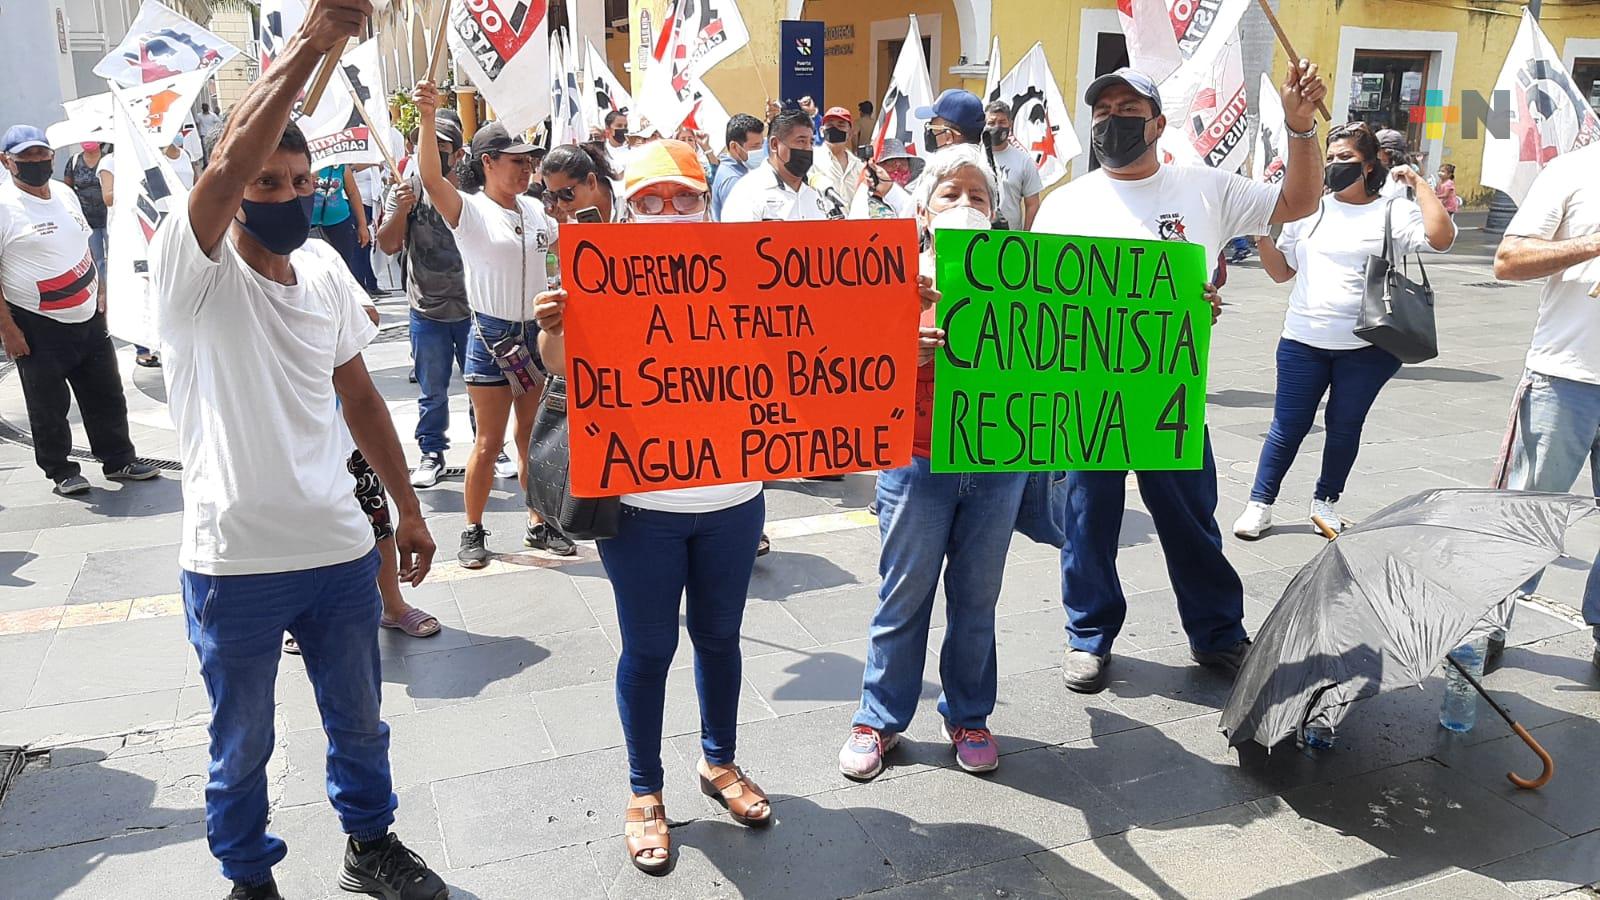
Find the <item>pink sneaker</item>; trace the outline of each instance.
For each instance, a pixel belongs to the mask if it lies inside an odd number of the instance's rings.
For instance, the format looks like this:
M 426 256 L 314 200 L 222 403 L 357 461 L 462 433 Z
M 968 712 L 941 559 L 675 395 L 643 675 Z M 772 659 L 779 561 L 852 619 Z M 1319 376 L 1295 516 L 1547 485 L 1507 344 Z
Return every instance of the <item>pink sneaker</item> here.
M 842 774 L 854 780 L 868 781 L 880 774 L 884 767 L 884 755 L 897 744 L 900 736 L 896 734 L 883 734 L 868 726 L 855 725 L 839 754 L 839 767 Z
M 953 728 L 946 723 L 942 727 L 945 737 L 953 743 L 957 763 L 965 772 L 976 773 L 994 771 L 998 766 L 998 749 L 992 734 L 988 729 Z

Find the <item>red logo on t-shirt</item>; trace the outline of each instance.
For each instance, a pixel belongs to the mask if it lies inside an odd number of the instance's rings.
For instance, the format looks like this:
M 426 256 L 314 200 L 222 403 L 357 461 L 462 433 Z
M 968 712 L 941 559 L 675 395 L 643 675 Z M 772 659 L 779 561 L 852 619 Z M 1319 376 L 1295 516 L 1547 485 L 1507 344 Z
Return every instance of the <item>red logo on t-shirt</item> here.
M 91 257 L 87 252 L 82 261 L 71 270 L 60 275 L 38 282 L 37 286 L 40 297 L 40 311 L 46 312 L 70 309 L 90 300 L 96 293 L 96 271 Z

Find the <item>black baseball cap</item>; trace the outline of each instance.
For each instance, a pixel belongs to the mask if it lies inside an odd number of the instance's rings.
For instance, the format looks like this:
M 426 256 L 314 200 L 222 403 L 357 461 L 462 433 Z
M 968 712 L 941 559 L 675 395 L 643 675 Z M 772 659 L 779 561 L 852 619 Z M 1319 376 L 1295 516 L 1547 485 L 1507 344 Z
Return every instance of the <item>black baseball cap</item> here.
M 488 123 L 476 132 L 471 142 L 471 151 L 473 158 L 492 152 L 507 154 L 527 154 L 533 152 L 534 146 L 524 142 L 514 140 L 499 121 Z
M 449 144 L 454 148 L 460 148 L 463 143 L 461 130 L 458 124 L 441 115 L 435 115 L 435 131 L 438 139 Z
M 1107 88 L 1117 85 L 1124 85 L 1151 102 L 1154 115 L 1162 115 L 1161 102 L 1159 89 L 1154 80 L 1144 73 L 1130 67 L 1123 67 L 1096 79 L 1089 85 L 1084 95 L 1084 103 L 1092 108 L 1100 96 Z

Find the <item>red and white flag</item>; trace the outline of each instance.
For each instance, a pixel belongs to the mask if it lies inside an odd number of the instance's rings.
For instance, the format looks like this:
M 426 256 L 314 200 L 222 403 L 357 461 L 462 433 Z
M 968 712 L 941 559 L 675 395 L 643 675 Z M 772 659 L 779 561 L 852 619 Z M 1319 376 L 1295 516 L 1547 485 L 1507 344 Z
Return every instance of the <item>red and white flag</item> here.
M 1071 117 L 1049 65 L 1041 43 L 1036 43 L 1000 81 L 991 99 L 999 99 L 1010 106 L 1013 136 L 1032 156 L 1044 185 L 1049 186 L 1067 174 L 1069 161 L 1081 153 L 1081 146 L 1072 127 Z
M 599 126 L 603 126 L 606 114 L 613 111 L 627 113 L 633 103 L 632 98 L 613 75 L 606 61 L 590 42 L 585 40 L 587 61 L 584 73 L 586 88 L 584 95 L 587 121 Z
M 155 0 L 144 0 L 126 35 L 92 70 L 94 74 L 123 86 L 137 86 L 196 71 L 214 72 L 240 53 L 239 49 L 210 31 Z
M 1259 94 L 1259 118 L 1251 176 L 1256 180 L 1271 183 L 1280 183 L 1285 175 L 1288 147 L 1288 139 L 1285 127 L 1285 115 L 1278 89 L 1266 72 L 1262 73 Z
M 340 71 L 313 115 L 297 117 L 297 123 L 305 135 L 315 168 L 336 165 L 383 164 L 385 159 L 377 141 L 386 140 L 391 129 L 377 38 L 363 42 L 345 53 L 340 59 Z M 365 119 L 355 105 L 358 96 L 366 114 Z
M 880 108 L 880 116 L 872 137 L 873 159 L 881 155 L 885 139 L 899 139 L 910 154 L 920 155 L 919 140 L 927 121 L 914 115 L 917 108 L 931 106 L 934 99 L 926 60 L 923 54 L 920 31 L 915 14 L 909 16 L 907 34 L 894 68 L 889 86 Z
M 541 123 L 551 112 L 551 92 L 543 87 L 550 84 L 550 55 L 548 3 L 544 0 L 457 0 L 450 5 L 448 42 L 456 65 L 480 91 L 509 133 L 516 134 Z
M 298 31 L 308 12 L 304 0 L 261 0 L 256 29 L 256 37 L 259 50 L 258 60 L 260 71 L 265 72 L 276 57 L 282 53 L 289 37 Z
M 211 70 L 199 70 L 131 87 L 119 89 L 116 96 L 126 107 L 150 145 L 158 150 L 169 146 L 177 139 L 181 128 L 190 115 L 190 110 L 212 74 Z
M 187 192 L 163 156 L 142 136 L 146 129 L 129 103 L 129 93 L 113 85 L 113 134 L 117 152 L 112 155 L 113 175 L 117 188 L 108 221 L 107 273 L 101 273 L 107 284 L 107 329 L 118 338 L 146 346 L 159 345 L 158 306 L 149 295 L 149 242 L 163 222 L 186 201 Z
M 1534 18 L 1524 9 L 1521 24 L 1495 85 L 1495 92 L 1507 92 L 1511 102 L 1510 136 L 1503 138 L 1486 136 L 1482 159 L 1482 184 L 1502 190 L 1520 205 L 1542 168 L 1554 157 L 1600 140 L 1600 121 Z
M 1118 0 L 1118 9 L 1128 45 L 1130 64 L 1159 82 L 1171 75 L 1175 69 L 1192 65 L 1202 69 L 1209 68 L 1223 53 L 1228 43 L 1237 39 L 1241 21 L 1252 0 Z
M 1207 166 L 1231 173 L 1241 170 L 1250 152 L 1248 102 L 1240 42 L 1234 39 L 1226 45 L 1194 92 L 1181 122 L 1181 135 L 1193 149 L 1195 156 Z M 1169 112 L 1169 134 L 1173 134 L 1173 115 Z
M 695 85 L 712 68 L 749 43 L 749 33 L 733 0 L 673 0 L 658 25 L 638 103 L 640 121 L 647 121 L 668 137 L 696 111 Z

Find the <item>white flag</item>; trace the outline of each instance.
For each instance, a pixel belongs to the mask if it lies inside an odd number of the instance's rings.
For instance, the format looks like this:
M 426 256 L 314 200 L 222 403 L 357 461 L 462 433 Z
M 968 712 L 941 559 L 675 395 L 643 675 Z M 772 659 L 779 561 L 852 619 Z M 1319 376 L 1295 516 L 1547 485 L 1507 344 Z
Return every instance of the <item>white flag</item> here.
M 304 0 L 261 0 L 256 31 L 256 36 L 259 49 L 259 67 L 264 73 L 275 58 L 283 52 L 288 38 L 298 31 L 305 18 L 307 10 Z
M 113 86 L 118 95 L 113 115 L 116 152 L 111 156 L 117 190 L 108 221 L 108 240 L 106 284 L 108 330 L 120 339 L 152 347 L 159 345 L 158 305 L 149 294 L 149 242 L 164 220 L 186 202 L 187 192 L 164 158 L 140 135 L 145 129 L 123 101 L 126 95 Z
M 187 73 L 119 90 L 117 94 L 118 99 L 127 109 L 151 146 L 159 151 L 175 141 L 181 128 L 189 116 L 190 110 L 212 73 L 207 69 Z
M 588 133 L 583 114 L 584 110 L 580 90 L 580 80 L 576 70 L 577 63 L 576 54 L 566 47 L 563 31 L 552 37 L 550 51 L 551 57 L 552 131 L 550 147 L 580 142 L 588 140 Z
M 138 15 L 130 25 L 126 35 L 92 70 L 95 75 L 126 86 L 133 86 L 166 79 L 176 75 L 197 71 L 213 72 L 240 53 L 239 49 L 203 27 L 154 0 L 144 0 Z
M 910 154 L 920 155 L 919 140 L 927 121 L 914 115 L 917 108 L 931 106 L 934 99 L 927 64 L 923 54 L 920 32 L 915 14 L 911 15 L 906 36 L 894 68 L 889 86 L 880 108 L 880 116 L 872 138 L 873 158 L 880 156 L 885 138 L 901 140 Z
M 1000 98 L 1000 84 L 1002 75 L 1000 45 L 998 36 L 994 36 L 992 43 L 991 52 L 989 57 L 983 98 L 986 104 Z
M 1131 65 L 1159 82 L 1171 74 L 1172 52 L 1176 51 L 1177 62 L 1182 66 L 1194 65 L 1202 69 L 1209 68 L 1224 51 L 1228 43 L 1237 39 L 1242 18 L 1252 0 L 1118 0 L 1118 8 L 1128 46 Z M 1162 20 L 1161 9 L 1163 5 L 1172 36 L 1170 41 L 1156 24 Z
M 339 78 L 331 84 L 313 115 L 298 118 L 297 123 L 307 139 L 314 169 L 334 165 L 383 164 L 384 158 L 377 142 L 386 139 L 391 128 L 386 97 L 383 88 L 377 38 L 373 38 L 361 43 L 341 57 Z M 356 108 L 352 92 L 361 98 L 367 121 Z
M 61 102 L 67 117 L 46 128 L 46 136 L 52 147 L 64 148 L 72 144 L 94 141 L 101 142 L 113 142 L 112 132 L 114 127 L 114 97 L 109 91 Z
M 1253 160 L 1252 175 L 1254 179 L 1269 183 L 1280 183 L 1285 175 L 1288 147 L 1288 140 L 1285 128 L 1285 116 L 1278 90 L 1267 73 L 1262 73 L 1259 95 L 1259 120 Z
M 692 103 L 690 111 L 683 122 L 683 126 L 708 134 L 714 147 L 724 142 L 728 122 L 731 117 L 725 108 L 706 85 L 698 79 L 693 79 L 690 85 Z M 666 137 L 674 137 L 670 133 Z
M 691 78 L 701 78 L 712 68 L 749 44 L 750 37 L 735 0 L 677 0 L 673 8 L 669 8 L 663 29 L 670 25 L 679 32 L 678 45 L 682 53 L 678 61 L 679 69 Z
M 584 93 L 587 121 L 603 127 L 606 114 L 613 111 L 627 113 L 633 102 L 629 94 L 615 78 L 606 61 L 598 52 L 592 44 L 585 40 L 587 61 L 584 74 L 587 87 Z
M 1532 16 L 1524 8 L 1522 22 L 1494 88 L 1509 93 L 1511 104 L 1510 135 L 1504 139 L 1486 136 L 1482 159 L 1482 184 L 1502 190 L 1520 205 L 1541 169 L 1554 157 L 1600 140 L 1600 121 Z
M 1240 41 L 1234 40 L 1227 44 L 1195 91 L 1181 122 L 1182 136 L 1192 145 L 1195 155 L 1207 166 L 1231 173 L 1239 171 L 1244 164 L 1250 150 L 1249 133 L 1248 102 Z M 1168 112 L 1170 132 L 1175 124 L 1172 113 Z
M 547 0 L 457 0 L 449 6 L 449 45 L 456 64 L 479 90 L 509 133 L 516 134 L 541 123 L 551 113 L 551 92 L 542 87 L 550 83 L 550 67 Z
M 1081 153 L 1081 146 L 1072 127 L 1070 108 L 1065 103 L 1040 43 L 1036 43 L 998 84 L 994 96 L 1010 106 L 1013 136 L 1033 157 L 1043 184 L 1048 187 L 1067 174 L 1069 161 Z
M 1180 68 L 1185 59 L 1179 49 L 1167 0 L 1118 0 L 1119 19 L 1124 35 L 1131 67 L 1151 77 L 1158 84 Z

